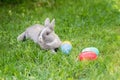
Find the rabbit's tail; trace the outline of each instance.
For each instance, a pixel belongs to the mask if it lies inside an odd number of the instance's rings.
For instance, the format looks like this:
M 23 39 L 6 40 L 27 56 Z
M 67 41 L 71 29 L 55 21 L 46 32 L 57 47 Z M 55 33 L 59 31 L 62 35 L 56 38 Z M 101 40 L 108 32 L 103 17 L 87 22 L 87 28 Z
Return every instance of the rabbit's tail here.
M 25 41 L 26 39 L 26 33 L 25 32 L 21 33 L 17 38 L 17 41 Z

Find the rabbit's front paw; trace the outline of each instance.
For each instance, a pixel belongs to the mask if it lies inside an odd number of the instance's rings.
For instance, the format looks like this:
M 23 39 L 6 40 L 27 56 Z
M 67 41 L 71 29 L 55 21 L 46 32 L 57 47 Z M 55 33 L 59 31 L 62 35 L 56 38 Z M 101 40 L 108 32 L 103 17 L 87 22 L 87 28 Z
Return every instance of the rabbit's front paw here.
M 51 49 L 51 53 L 54 54 L 56 54 L 56 51 L 53 49 Z

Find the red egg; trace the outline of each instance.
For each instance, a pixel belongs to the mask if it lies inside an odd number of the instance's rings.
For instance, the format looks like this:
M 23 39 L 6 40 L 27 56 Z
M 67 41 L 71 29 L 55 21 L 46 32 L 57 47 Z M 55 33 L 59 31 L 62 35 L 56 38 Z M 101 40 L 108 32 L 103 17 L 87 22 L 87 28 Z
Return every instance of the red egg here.
M 97 58 L 97 54 L 95 52 L 89 51 L 84 52 L 80 53 L 79 58 L 81 61 L 84 60 L 96 60 Z

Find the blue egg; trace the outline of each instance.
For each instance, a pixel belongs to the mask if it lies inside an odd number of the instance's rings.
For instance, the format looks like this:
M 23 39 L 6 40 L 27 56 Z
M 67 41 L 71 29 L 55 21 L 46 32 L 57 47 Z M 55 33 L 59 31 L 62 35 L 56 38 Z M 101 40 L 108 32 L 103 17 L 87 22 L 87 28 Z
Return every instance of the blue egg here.
M 61 51 L 65 54 L 69 54 L 72 48 L 73 47 L 69 44 L 62 44 L 61 47 Z
M 91 51 L 95 52 L 98 56 L 99 52 L 99 50 L 97 48 L 93 47 L 90 47 L 83 49 L 82 52 Z

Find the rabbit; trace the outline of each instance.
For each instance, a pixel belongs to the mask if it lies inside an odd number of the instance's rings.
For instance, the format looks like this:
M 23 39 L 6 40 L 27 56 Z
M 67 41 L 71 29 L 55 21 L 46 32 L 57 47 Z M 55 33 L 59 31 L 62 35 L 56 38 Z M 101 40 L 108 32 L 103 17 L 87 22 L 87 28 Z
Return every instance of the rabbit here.
M 56 53 L 56 49 L 59 48 L 62 42 L 61 41 L 57 34 L 54 32 L 55 20 L 54 18 L 50 23 L 50 19 L 48 18 L 47 17 L 44 23 L 44 25 L 36 24 L 27 28 L 24 32 L 20 34 L 17 38 L 18 41 L 24 41 L 29 38 L 33 40 L 33 41 L 39 45 L 40 45 L 41 49 L 50 50 L 54 53 Z

